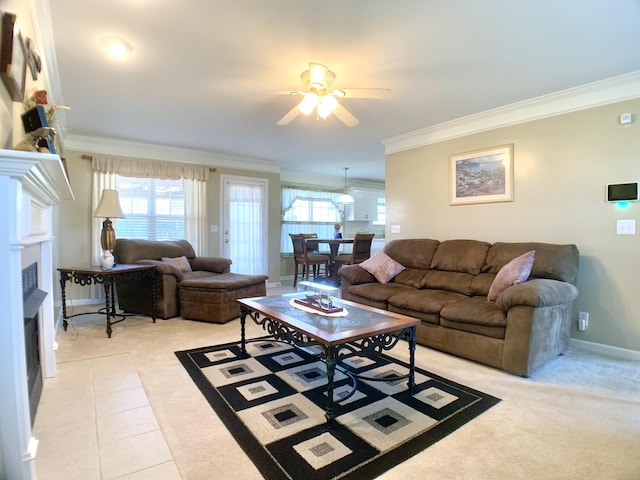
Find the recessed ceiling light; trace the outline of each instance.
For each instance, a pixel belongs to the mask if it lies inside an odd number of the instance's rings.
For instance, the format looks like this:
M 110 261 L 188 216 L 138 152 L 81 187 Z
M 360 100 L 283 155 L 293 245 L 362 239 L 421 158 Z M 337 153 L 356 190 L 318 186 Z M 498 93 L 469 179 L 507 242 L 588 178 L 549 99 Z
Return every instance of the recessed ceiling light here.
M 123 58 L 129 54 L 132 50 L 132 46 L 127 42 L 121 39 L 114 37 L 107 37 L 102 39 L 101 43 L 107 52 L 112 56 L 116 58 Z

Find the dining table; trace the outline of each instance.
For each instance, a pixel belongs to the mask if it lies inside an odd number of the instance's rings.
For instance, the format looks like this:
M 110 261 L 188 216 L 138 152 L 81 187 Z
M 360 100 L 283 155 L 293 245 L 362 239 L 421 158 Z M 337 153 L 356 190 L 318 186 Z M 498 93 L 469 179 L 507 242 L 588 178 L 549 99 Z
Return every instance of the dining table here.
M 354 242 L 353 238 L 309 238 L 304 241 L 310 245 L 327 244 L 329 245 L 330 266 L 329 269 L 331 273 L 330 276 L 334 277 L 337 272 L 334 271 L 334 259 L 338 254 L 341 245 L 346 244 L 353 244 Z
M 330 249 L 330 260 L 332 264 L 333 259 L 338 253 L 340 246 L 344 244 L 353 244 L 354 240 L 351 238 L 309 238 L 305 240 L 308 244 L 328 244 Z

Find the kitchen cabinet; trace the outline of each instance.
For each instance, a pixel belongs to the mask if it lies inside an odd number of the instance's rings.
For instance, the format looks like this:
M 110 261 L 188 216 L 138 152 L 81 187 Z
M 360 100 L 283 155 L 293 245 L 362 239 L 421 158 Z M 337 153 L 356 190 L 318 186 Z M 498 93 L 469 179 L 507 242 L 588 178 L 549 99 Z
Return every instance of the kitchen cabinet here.
M 354 197 L 354 204 L 347 207 L 346 217 L 347 221 L 365 221 L 370 222 L 378 220 L 379 213 L 378 208 L 380 204 L 384 205 L 384 201 L 385 195 L 384 191 L 354 188 L 350 188 L 349 193 Z

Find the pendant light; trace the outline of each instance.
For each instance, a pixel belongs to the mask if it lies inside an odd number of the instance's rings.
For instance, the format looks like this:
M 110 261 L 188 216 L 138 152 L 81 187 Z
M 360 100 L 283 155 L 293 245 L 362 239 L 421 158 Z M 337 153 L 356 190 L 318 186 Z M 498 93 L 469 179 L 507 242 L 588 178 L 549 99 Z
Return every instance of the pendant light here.
M 353 204 L 354 202 L 354 198 L 350 195 L 347 192 L 347 175 L 348 167 L 343 167 L 345 172 L 344 193 L 338 198 L 337 203 L 343 205 L 349 204 Z

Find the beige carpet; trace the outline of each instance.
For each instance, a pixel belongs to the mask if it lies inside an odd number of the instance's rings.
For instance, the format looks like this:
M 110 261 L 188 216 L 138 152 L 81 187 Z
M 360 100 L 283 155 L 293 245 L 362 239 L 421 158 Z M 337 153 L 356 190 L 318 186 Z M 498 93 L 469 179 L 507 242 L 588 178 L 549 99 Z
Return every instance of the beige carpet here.
M 148 318 L 134 316 L 115 326 L 112 339 L 107 339 L 101 316 L 78 316 L 68 332 L 57 331 L 59 376 L 46 380 L 41 404 L 33 430 L 40 443 L 36 464 L 38 478 L 47 480 L 98 479 L 158 480 L 253 479 L 261 478 L 254 466 L 228 433 L 175 357 L 174 351 L 233 341 L 239 339 L 239 320 L 220 325 L 174 319 L 158 321 L 154 326 Z M 574 349 L 542 367 L 528 380 L 418 346 L 416 357 L 417 364 L 445 377 L 501 398 L 502 402 L 426 450 L 382 475 L 380 479 L 625 479 L 640 479 L 640 370 L 637 363 L 605 358 Z M 137 444 L 146 444 L 159 456 L 151 460 L 132 453 Z M 117 417 L 102 417 L 101 405 L 110 402 L 121 406 Z M 120 441 L 112 440 L 115 422 L 124 422 L 132 429 L 125 435 L 119 426 Z M 405 345 L 391 353 L 406 361 Z M 88 391 L 82 388 L 84 374 L 93 385 Z M 248 335 L 257 336 L 264 332 L 252 325 Z M 110 388 L 108 400 L 101 400 L 101 392 Z M 117 465 L 109 463 L 117 456 Z

